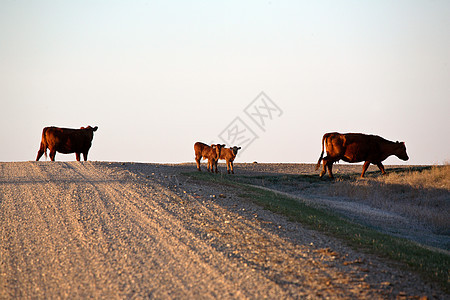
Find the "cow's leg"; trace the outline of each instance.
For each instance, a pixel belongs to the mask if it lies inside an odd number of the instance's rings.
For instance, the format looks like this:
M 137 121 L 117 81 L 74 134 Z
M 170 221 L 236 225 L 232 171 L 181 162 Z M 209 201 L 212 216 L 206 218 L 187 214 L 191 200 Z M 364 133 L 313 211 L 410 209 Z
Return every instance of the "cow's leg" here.
M 231 169 L 231 173 L 234 174 L 234 168 L 233 161 L 230 162 Z
M 380 162 L 376 164 L 381 171 L 384 176 L 386 174 L 385 169 L 382 163 Z
M 215 167 L 215 173 L 218 173 L 218 159 L 213 162 Z
M 74 153 L 76 154 L 76 160 L 79 161 L 80 161 L 80 153 L 78 152 Z
M 50 155 L 49 153 L 51 161 L 55 161 L 56 150 L 52 149 L 50 149 Z
M 46 150 L 46 148 L 41 142 L 40 149 L 38 151 L 36 161 L 40 161 L 39 160 L 42 156 Z
M 207 167 L 207 171 L 210 172 L 211 162 L 210 158 L 209 160 L 208 158 Z
M 39 160 L 42 156 L 44 152 L 40 150 L 39 150 L 37 154 L 37 155 L 36 161 L 40 161 Z
M 229 174 L 230 174 L 231 162 L 228 160 L 226 160 L 227 172 Z
M 370 163 L 369 161 L 365 161 L 365 163 L 364 163 L 361 175 L 361 178 L 363 178 L 365 173 L 367 170 L 370 164 Z
M 83 153 L 84 162 L 85 161 L 87 161 L 88 156 L 88 152 L 87 152 Z
M 197 166 L 197 170 L 200 171 L 201 171 L 200 164 L 201 157 L 197 157 L 197 155 L 195 159 Z
M 211 162 L 211 172 L 213 173 L 215 173 L 213 172 L 218 173 L 217 166 L 217 160 L 212 159 Z
M 334 177 L 332 173 L 333 161 L 334 160 L 328 160 L 326 165 L 328 169 L 328 173 L 330 178 L 333 179 Z
M 322 171 L 320 173 L 320 178 L 323 177 L 323 176 L 326 172 L 327 165 L 328 161 L 328 157 L 326 157 L 322 159 L 323 167 Z

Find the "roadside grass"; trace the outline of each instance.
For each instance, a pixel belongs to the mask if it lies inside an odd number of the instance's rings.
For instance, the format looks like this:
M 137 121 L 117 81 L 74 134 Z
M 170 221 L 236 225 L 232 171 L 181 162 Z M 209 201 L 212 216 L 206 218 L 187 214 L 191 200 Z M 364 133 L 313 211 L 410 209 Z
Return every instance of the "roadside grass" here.
M 354 249 L 377 255 L 400 263 L 409 270 L 419 273 L 426 279 L 438 283 L 446 293 L 450 292 L 449 276 L 450 264 L 450 256 L 444 253 L 431 250 L 408 240 L 391 236 L 352 222 L 324 209 L 312 207 L 296 199 L 249 185 L 263 179 L 268 182 L 277 183 L 292 180 L 292 184 L 301 178 L 314 184 L 325 184 L 314 177 L 308 175 L 264 176 L 264 178 L 252 177 L 217 175 L 206 173 L 192 172 L 183 174 L 195 180 L 210 182 L 237 188 L 241 191 L 240 196 L 253 202 L 272 212 L 286 216 L 289 220 L 303 224 L 312 229 L 320 231 L 328 235 L 341 239 Z
M 329 185 L 326 191 L 329 196 L 345 197 L 351 199 L 356 202 L 362 202 L 374 207 L 391 211 L 406 217 L 415 219 L 427 225 L 436 234 L 450 235 L 450 165 L 436 166 L 390 169 L 385 176 L 374 172 L 364 179 L 357 178 L 344 178 L 338 177 L 336 181 Z
M 378 170 L 367 173 L 365 178 L 361 179 L 359 173 L 346 173 L 336 174 L 336 180 L 330 180 L 326 175 L 322 180 L 316 175 L 277 175 L 239 176 L 232 176 L 231 180 L 238 182 L 267 187 L 286 192 L 294 192 L 298 195 L 305 191 L 319 195 L 335 197 L 343 197 L 351 201 L 392 212 L 418 221 L 424 224 L 435 234 L 450 235 L 450 164 L 441 166 L 421 166 L 394 168 L 389 168 L 386 175 L 382 175 Z

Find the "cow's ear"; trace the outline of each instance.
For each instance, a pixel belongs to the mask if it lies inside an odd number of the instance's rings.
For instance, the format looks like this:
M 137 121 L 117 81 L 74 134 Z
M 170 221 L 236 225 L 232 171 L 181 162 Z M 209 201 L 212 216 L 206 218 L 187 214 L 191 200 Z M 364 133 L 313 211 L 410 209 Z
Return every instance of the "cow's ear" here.
M 96 131 L 98 128 L 96 125 L 93 129 L 93 131 Z
M 238 147 L 238 150 L 242 148 L 240 147 Z

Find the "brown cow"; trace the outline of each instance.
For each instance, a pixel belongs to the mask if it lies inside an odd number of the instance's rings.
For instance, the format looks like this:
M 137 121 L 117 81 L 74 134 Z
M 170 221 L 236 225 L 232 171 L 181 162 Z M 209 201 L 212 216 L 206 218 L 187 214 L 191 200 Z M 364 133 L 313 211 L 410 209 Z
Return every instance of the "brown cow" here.
M 361 177 L 363 177 L 370 163 L 377 165 L 383 174 L 386 173 L 382 162 L 392 154 L 405 161 L 409 159 L 404 142 L 395 142 L 389 141 L 379 136 L 373 135 L 367 135 L 359 133 L 354 133 L 340 134 L 335 132 L 333 133 L 327 133 L 323 136 L 322 143 L 322 152 L 320 157 L 316 166 L 316 170 L 319 169 L 324 152 L 324 143 L 326 143 L 326 148 L 327 156 L 323 160 L 323 169 L 320 174 L 320 178 L 325 174 L 328 167 L 329 178 L 333 178 L 332 169 L 333 163 L 339 160 L 352 163 L 364 161 Z
M 83 153 L 84 161 L 87 161 L 88 153 L 89 149 L 90 149 L 93 137 L 93 132 L 97 130 L 97 126 L 93 128 L 89 126 L 85 128 L 83 126 L 79 129 L 73 129 L 53 127 L 44 127 L 42 134 L 42 138 L 36 161 L 40 159 L 43 154 L 47 157 L 47 147 L 50 151 L 50 156 L 51 162 L 55 160 L 56 151 L 66 154 L 71 153 L 76 153 L 76 160 L 80 162 L 80 153 Z
M 215 172 L 218 173 L 217 162 L 220 156 L 222 148 L 225 145 L 217 144 L 211 144 L 213 145 L 209 146 L 206 144 L 200 142 L 196 142 L 194 145 L 195 158 L 197 165 L 198 172 L 199 171 L 201 171 L 200 164 L 200 160 L 203 158 L 208 159 L 207 168 L 207 170 L 213 172 L 213 168 L 215 167 Z
M 229 175 L 230 174 L 230 170 L 231 168 L 231 173 L 234 174 L 234 167 L 233 162 L 237 154 L 239 149 L 241 149 L 241 147 L 234 146 L 234 147 L 227 148 L 223 148 L 221 151 L 221 153 L 219 159 L 226 160 L 227 171 Z

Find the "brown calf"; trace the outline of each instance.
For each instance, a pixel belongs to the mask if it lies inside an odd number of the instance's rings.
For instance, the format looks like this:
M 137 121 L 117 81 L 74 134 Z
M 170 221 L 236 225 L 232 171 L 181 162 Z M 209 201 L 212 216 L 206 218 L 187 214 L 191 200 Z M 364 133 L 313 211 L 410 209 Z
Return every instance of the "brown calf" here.
M 337 161 L 342 159 L 343 161 L 352 163 L 364 161 L 363 169 L 361 175 L 363 177 L 370 163 L 377 165 L 383 174 L 386 173 L 382 162 L 389 156 L 394 155 L 405 161 L 409 159 L 404 142 L 395 142 L 389 141 L 379 136 L 373 135 L 367 135 L 359 133 L 340 134 L 335 132 L 333 133 L 327 133 L 323 136 L 322 143 L 322 152 L 315 169 L 317 170 L 320 166 L 324 152 L 324 144 L 326 147 L 327 156 L 323 160 L 323 169 L 320 174 L 320 178 L 325 174 L 328 167 L 329 178 L 333 178 L 332 169 L 332 164 Z
M 194 145 L 195 158 L 197 165 L 198 172 L 199 171 L 201 171 L 200 164 L 200 160 L 203 158 L 208 159 L 207 168 L 207 170 L 213 172 L 213 168 L 215 167 L 215 172 L 218 173 L 217 162 L 220 156 L 223 145 L 217 144 L 211 144 L 213 145 L 209 146 L 206 144 L 200 142 L 196 142 Z
M 234 146 L 234 147 L 227 148 L 223 148 L 221 151 L 221 153 L 219 159 L 226 160 L 227 171 L 229 175 L 231 169 L 231 173 L 234 174 L 234 167 L 233 162 L 236 157 L 237 154 L 239 149 L 241 149 L 241 147 Z
M 87 160 L 89 150 L 92 144 L 93 134 L 98 128 L 97 126 L 93 128 L 89 126 L 85 128 L 83 126 L 79 129 L 73 129 L 53 127 L 46 127 L 43 129 L 41 143 L 37 155 L 36 161 L 38 161 L 44 153 L 47 157 L 47 147 L 50 151 L 50 157 L 51 161 L 55 160 L 56 151 L 65 154 L 72 153 L 76 153 L 76 160 L 80 162 L 80 154 L 82 153 L 86 162 Z

